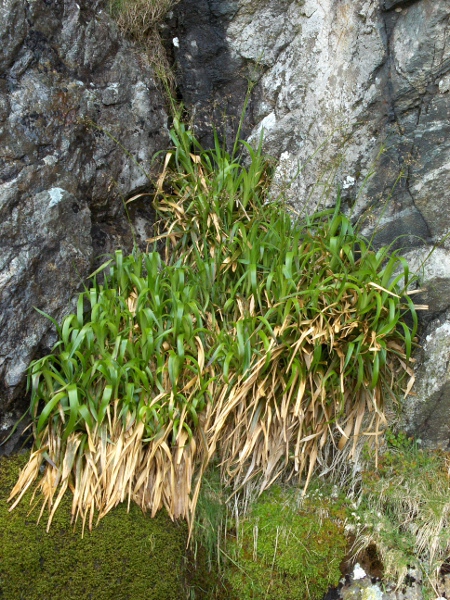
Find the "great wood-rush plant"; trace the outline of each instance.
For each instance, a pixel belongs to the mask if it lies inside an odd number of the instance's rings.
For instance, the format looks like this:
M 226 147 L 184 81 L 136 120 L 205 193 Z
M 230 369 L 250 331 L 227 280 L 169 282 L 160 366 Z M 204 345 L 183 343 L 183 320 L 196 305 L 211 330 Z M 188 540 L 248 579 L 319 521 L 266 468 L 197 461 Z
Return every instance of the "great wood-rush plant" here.
M 35 479 L 50 510 L 49 522 L 68 487 L 73 491 L 73 516 L 92 525 L 96 510 L 100 518 L 119 502 L 133 500 L 154 515 L 163 505 L 172 517 L 192 519 L 205 469 L 213 458 L 220 463 L 222 481 L 235 491 L 249 485 L 264 490 L 279 478 L 295 478 L 306 487 L 325 446 L 334 445 L 336 453 L 346 452 L 351 460 L 359 436 L 366 435 L 376 443 L 386 423 L 384 408 L 409 392 L 413 381 L 409 363 L 417 322 L 413 303 L 406 293 L 411 280 L 405 260 L 385 247 L 374 251 L 337 207 L 300 219 L 281 201 L 270 196 L 270 169 L 261 152 L 238 140 L 229 153 L 216 141 L 215 149 L 203 151 L 190 130 L 176 117 L 171 133 L 173 147 L 167 155 L 155 195 L 155 206 L 161 218 L 151 252 L 124 257 L 120 250 L 87 285 L 78 298 L 77 311 L 55 326 L 60 337 L 51 354 L 32 363 L 28 376 L 36 447 L 11 494 L 15 505 Z

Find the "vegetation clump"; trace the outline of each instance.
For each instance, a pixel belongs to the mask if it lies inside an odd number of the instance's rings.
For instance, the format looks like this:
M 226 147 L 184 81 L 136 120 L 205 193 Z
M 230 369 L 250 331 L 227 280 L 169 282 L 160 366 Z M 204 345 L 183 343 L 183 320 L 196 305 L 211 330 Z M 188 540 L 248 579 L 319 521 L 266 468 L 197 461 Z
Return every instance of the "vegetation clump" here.
M 337 518 L 336 511 L 325 501 L 316 497 L 313 501 L 300 501 L 297 491 L 274 486 L 264 493 L 253 506 L 251 510 L 237 525 L 234 535 L 226 544 L 226 551 L 229 558 L 224 576 L 236 598 L 243 600 L 267 598 L 281 600 L 290 600 L 296 598 L 322 599 L 330 586 L 337 587 L 341 576 L 340 567 L 346 556 L 347 544 L 344 532 L 343 520 Z
M 109 0 L 109 12 L 123 33 L 130 39 L 137 43 L 145 52 L 157 76 L 168 90 L 172 91 L 175 85 L 174 78 L 161 37 L 159 28 L 164 18 L 170 10 L 179 0 Z
M 449 454 L 444 452 L 423 450 L 418 443 L 401 432 L 396 435 L 387 430 L 387 448 L 380 456 L 377 470 L 368 467 L 363 471 L 359 505 L 354 515 L 356 537 L 353 550 L 354 555 L 371 545 L 375 545 L 383 565 L 385 579 L 402 585 L 410 568 L 419 569 L 422 574 L 425 588 L 437 596 L 441 569 L 450 556 Z
M 51 354 L 33 362 L 30 368 L 31 413 L 34 424 L 35 449 L 11 494 L 15 506 L 35 480 L 50 511 L 49 525 L 68 488 L 73 492 L 72 516 L 92 525 L 96 510 L 100 518 L 120 502 L 133 500 L 153 515 L 164 505 L 172 518 L 193 517 L 203 476 L 210 461 L 219 458 L 222 482 L 235 491 L 249 486 L 262 492 L 280 477 L 308 484 L 315 467 L 330 447 L 352 458 L 360 435 L 369 434 L 375 445 L 386 423 L 384 405 L 408 393 L 413 382 L 409 362 L 417 322 L 413 305 L 406 292 L 411 281 L 406 262 L 386 247 L 375 252 L 337 207 L 300 219 L 280 200 L 269 197 L 270 168 L 259 151 L 238 140 L 229 153 L 216 141 L 215 149 L 203 151 L 190 130 L 176 117 L 171 134 L 174 148 L 167 154 L 156 192 L 156 209 L 162 218 L 150 252 L 124 257 L 119 250 L 89 282 L 78 300 L 76 312 L 56 326 L 59 338 Z

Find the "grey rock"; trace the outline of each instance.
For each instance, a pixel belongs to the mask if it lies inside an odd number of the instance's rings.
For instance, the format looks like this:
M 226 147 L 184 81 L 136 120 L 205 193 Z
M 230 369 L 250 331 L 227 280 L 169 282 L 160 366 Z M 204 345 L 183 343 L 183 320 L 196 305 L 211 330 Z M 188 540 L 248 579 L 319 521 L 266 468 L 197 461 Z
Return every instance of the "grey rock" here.
M 343 206 L 371 234 L 381 222 L 383 231 L 375 237 L 378 244 L 389 242 L 402 235 L 398 246 L 410 247 L 441 240 L 449 230 L 448 208 L 444 199 L 449 177 L 450 156 L 448 128 L 450 76 L 448 29 L 450 7 L 446 0 L 395 1 L 345 0 L 337 3 L 332 0 L 262 0 L 257 3 L 241 0 L 219 18 L 210 14 L 206 30 L 196 1 L 184 0 L 175 11 L 179 13 L 177 61 L 180 67 L 180 87 L 194 113 L 203 110 L 206 99 L 219 104 L 222 111 L 239 115 L 246 86 L 236 84 L 244 76 L 255 83 L 246 122 L 251 140 L 256 144 L 264 130 L 266 152 L 279 160 L 276 176 L 277 184 L 297 209 L 311 211 L 321 205 L 333 205 L 336 200 L 336 187 L 341 185 Z M 189 50 L 195 38 L 199 45 L 202 31 L 210 43 L 214 39 L 221 41 L 207 52 L 194 53 Z M 351 187 L 344 184 L 350 176 L 355 181 Z
M 1 7 L 0 30 L 0 72 L 3 73 L 9 68 L 15 57 L 18 50 L 22 45 L 27 32 L 26 13 L 25 3 L 21 0 L 4 0 Z
M 18 194 L 12 193 L 8 203 L 2 206 L 2 215 L 9 213 L 11 218 L 0 226 L 2 249 L 0 264 L 0 327 L 5 346 L 0 357 L 0 368 L 3 373 L 3 384 L 7 397 L 9 391 L 22 383 L 23 374 L 35 349 L 48 327 L 48 323 L 33 309 L 33 305 L 42 306 L 51 315 L 61 310 L 61 305 L 68 307 L 74 290 L 80 283 L 80 274 L 85 274 L 91 263 L 92 253 L 90 211 L 86 204 L 63 188 L 53 187 L 45 191 L 30 195 L 24 207 L 17 206 Z M 10 183 L 11 188 L 20 185 L 20 178 Z M 37 269 L 39 277 L 34 276 Z
M 374 583 L 370 575 L 365 573 L 357 563 L 354 568 L 353 575 L 350 574 L 349 580 L 343 586 L 340 591 L 340 597 L 344 600 L 423 600 L 422 587 L 422 577 L 418 569 L 408 568 L 408 575 L 402 585 L 398 586 L 387 581 Z
M 380 588 L 377 584 L 372 584 L 370 578 L 364 578 L 363 580 L 356 582 L 341 591 L 343 600 L 387 600 L 387 596 L 383 594 Z
M 93 270 L 95 257 L 120 247 L 130 251 L 134 242 L 134 225 L 138 243 L 144 243 L 151 232 L 154 213 L 144 200 L 131 204 L 126 215 L 123 200 L 149 185 L 153 154 L 168 144 L 164 99 L 156 86 L 153 73 L 145 58 L 123 39 L 105 10 L 106 2 L 97 0 L 28 1 L 4 0 L 1 7 L 0 102 L 0 269 L 0 414 L 18 413 L 23 395 L 25 373 L 31 359 L 52 343 L 50 322 L 35 310 L 35 306 L 58 320 L 70 311 L 80 283 Z
M 408 262 L 410 273 L 417 275 L 418 280 L 415 287 L 413 298 L 415 304 L 420 305 L 427 306 L 427 309 L 420 313 L 426 323 L 437 318 L 450 309 L 450 251 L 443 248 L 438 248 L 430 246 L 425 246 L 404 253 L 403 256 Z
M 416 369 L 416 382 L 414 393 L 407 405 L 404 418 L 404 427 L 413 436 L 422 440 L 424 447 L 437 448 L 448 450 L 450 446 L 450 422 L 448 417 L 450 406 L 450 314 L 448 310 L 438 319 L 432 322 L 425 331 L 422 340 L 422 348 L 418 358 L 418 363 Z

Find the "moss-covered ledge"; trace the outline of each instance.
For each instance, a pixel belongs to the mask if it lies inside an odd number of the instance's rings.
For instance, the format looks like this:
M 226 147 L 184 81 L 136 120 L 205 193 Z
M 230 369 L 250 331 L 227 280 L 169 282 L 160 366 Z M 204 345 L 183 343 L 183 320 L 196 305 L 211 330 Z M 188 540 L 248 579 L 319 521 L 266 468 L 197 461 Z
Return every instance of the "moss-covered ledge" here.
M 120 505 L 110 513 L 90 533 L 87 529 L 81 537 L 81 523 L 74 529 L 70 522 L 70 494 L 66 495 L 55 515 L 50 532 L 46 532 L 46 514 L 37 525 L 38 509 L 29 514 L 31 493 L 10 513 L 6 500 L 28 455 L 17 455 L 13 457 L 0 459 L 0 599 L 5 600 L 90 600 L 179 600 L 186 595 L 186 572 L 185 550 L 187 538 L 187 528 L 184 522 L 175 523 L 162 511 L 153 519 L 141 512 L 137 505 L 132 504 L 128 513 L 126 504 Z

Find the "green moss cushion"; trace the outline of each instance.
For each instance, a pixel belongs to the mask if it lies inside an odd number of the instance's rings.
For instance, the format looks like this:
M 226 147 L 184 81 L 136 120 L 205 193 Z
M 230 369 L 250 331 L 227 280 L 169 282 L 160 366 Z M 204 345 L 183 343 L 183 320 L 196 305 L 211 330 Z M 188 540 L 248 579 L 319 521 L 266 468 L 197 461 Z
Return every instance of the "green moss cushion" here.
M 174 523 L 161 511 L 153 520 L 132 503 L 128 514 L 126 505 L 120 505 L 105 517 L 91 533 L 87 529 L 82 539 L 80 522 L 75 529 L 70 524 L 70 493 L 67 493 L 55 515 L 50 531 L 46 533 L 46 513 L 37 526 L 38 509 L 28 516 L 31 493 L 10 513 L 6 500 L 27 457 L 23 455 L 0 459 L 0 599 L 5 600 L 179 600 L 184 597 L 184 560 L 187 532 L 185 524 Z
M 337 586 L 341 577 L 340 564 L 345 559 L 347 543 L 337 509 L 333 510 L 327 500 L 318 498 L 303 503 L 303 509 L 297 508 L 293 490 L 284 490 L 276 485 L 263 494 L 246 517 L 241 520 L 239 534 L 228 539 L 227 552 L 231 559 L 228 564 L 225 575 L 236 600 L 304 600 L 321 600 L 330 586 Z

